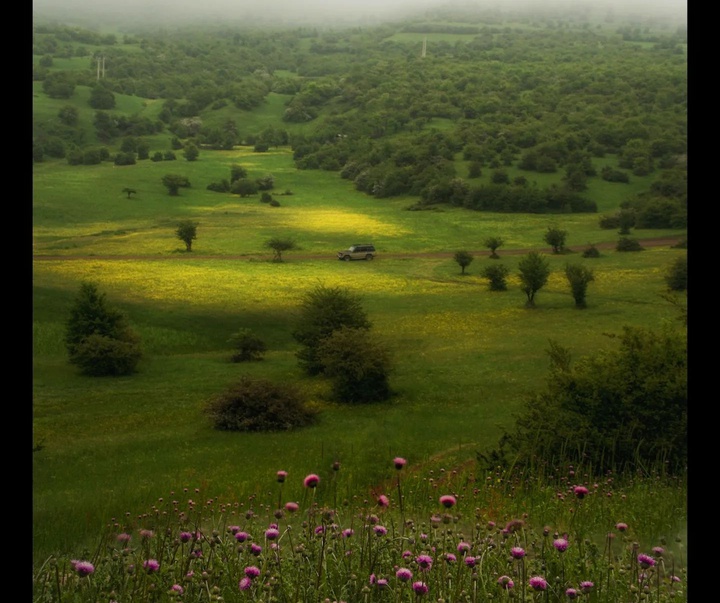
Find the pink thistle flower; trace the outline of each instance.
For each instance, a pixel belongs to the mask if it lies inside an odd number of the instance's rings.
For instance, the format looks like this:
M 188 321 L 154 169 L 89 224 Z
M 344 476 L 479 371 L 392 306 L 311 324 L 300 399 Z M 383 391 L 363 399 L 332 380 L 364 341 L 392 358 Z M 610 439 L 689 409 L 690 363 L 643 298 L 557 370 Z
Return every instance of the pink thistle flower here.
M 234 538 L 239 542 L 244 542 L 249 539 L 249 534 L 243 531 L 238 531 L 240 532 L 235 533 Z
M 433 563 L 433 559 L 428 555 L 418 555 L 415 560 L 421 570 L 425 571 L 429 571 L 431 568 Z
M 521 529 L 524 525 L 524 520 L 512 520 L 507 523 L 504 529 L 509 533 L 512 533 Z
M 416 594 L 416 595 L 421 596 L 427 593 L 428 591 L 428 586 L 424 583 L 420 581 L 416 581 L 418 582 L 414 582 L 412 586 L 413 590 Z
M 181 542 L 186 543 L 193 539 L 193 534 L 189 532 L 185 531 L 181 531 L 179 535 L 179 538 Z
M 444 495 L 439 498 L 439 500 L 440 504 L 447 508 L 452 508 L 456 503 L 456 499 L 454 496 L 450 495 Z
M 85 561 L 72 561 L 73 568 L 80 577 L 86 577 L 94 573 L 95 569 L 92 563 Z
M 128 543 L 131 539 L 131 535 L 126 533 L 119 533 L 116 538 L 118 543 L 124 544 Z
M 293 513 L 299 510 L 299 505 L 295 502 L 288 502 L 285 504 L 285 508 L 288 512 Z
M 388 580 L 384 578 L 379 578 L 381 579 L 377 579 L 376 586 L 378 589 L 383 590 L 388 588 L 389 586 Z
M 344 538 L 348 538 L 354 535 L 354 530 L 350 528 L 349 528 L 342 530 L 342 535 Z
M 318 475 L 314 474 L 310 474 L 305 477 L 304 482 L 304 487 L 311 488 L 316 488 L 319 483 L 320 479 Z
M 239 582 L 238 587 L 239 585 L 239 590 L 243 591 L 248 590 L 250 589 L 252 585 L 252 581 L 251 579 L 247 577 L 243 577 Z
M 525 555 L 525 551 L 523 548 L 519 547 L 513 547 L 510 551 L 511 556 L 515 559 L 521 559 L 526 556 Z
M 387 534 L 387 530 L 384 526 L 380 525 L 374 525 L 373 528 L 374 533 L 379 536 L 383 536 Z
M 320 535 L 318 534 L 322 534 L 325 532 L 325 528 L 323 525 L 319 525 L 314 529 L 314 533 Z
M 447 563 L 453 563 L 457 561 L 457 559 L 455 555 L 451 553 L 445 553 L 444 557 Z
M 476 561 L 475 557 L 471 556 L 466 556 L 464 560 L 464 561 L 466 565 L 467 566 L 471 568 L 475 567 L 476 563 Z
M 583 593 L 588 593 L 594 587 L 594 583 L 590 581 L 584 581 L 580 583 L 580 588 Z
M 464 554 L 471 550 L 470 549 L 471 547 L 469 543 L 462 541 L 457 545 L 457 550 L 458 552 Z
M 396 578 L 401 581 L 406 582 L 412 579 L 413 575 L 410 569 L 404 568 L 399 568 L 396 572 Z
M 673 582 L 681 582 L 681 578 L 675 575 L 671 575 L 673 576 L 670 576 L 670 581 Z
M 148 539 L 153 537 L 154 535 L 153 530 L 143 529 L 138 532 L 143 539 Z
M 658 557 L 662 557 L 662 556 L 664 553 L 664 548 L 663 548 L 659 546 L 655 546 L 657 547 L 653 547 L 652 552 Z
M 259 556 L 260 555 L 262 551 L 262 547 L 254 543 L 251 546 L 250 552 L 255 556 Z
M 401 555 L 402 558 L 404 559 L 408 559 L 412 557 L 412 552 L 408 550 L 405 550 Z
M 240 527 L 239 526 L 231 525 L 233 526 L 228 526 L 227 530 L 232 534 L 234 535 L 238 533 L 240 531 Z
M 372 573 L 369 578 L 369 582 L 371 585 L 375 585 L 377 581 L 376 575 L 373 573 Z
M 393 461 L 396 470 L 400 470 L 405 466 L 407 461 L 404 458 L 400 457 L 395 457 Z
M 260 570 L 258 567 L 254 566 L 248 566 L 244 568 L 244 572 L 245 576 L 251 579 L 258 577 L 260 574 Z
M 578 597 L 578 591 L 574 588 L 569 588 L 567 589 L 566 589 L 565 593 L 568 598 L 572 600 Z
M 283 484 L 288 476 L 288 472 L 281 470 L 277 472 L 276 477 L 278 482 Z
M 587 488 L 583 486 L 576 486 L 572 489 L 575 495 L 578 499 L 583 499 L 589 492 L 588 488 Z
M 274 540 L 278 538 L 280 533 L 278 529 L 274 528 L 270 528 L 265 531 L 265 538 L 268 540 Z
M 615 527 L 618 531 L 623 532 L 624 532 L 628 529 L 628 525 L 625 523 L 620 522 L 615 525 Z
M 637 556 L 637 560 L 641 567 L 646 569 L 654 566 L 656 562 L 654 558 L 645 554 L 641 554 Z
M 565 552 L 567 549 L 569 545 L 568 541 L 564 538 L 559 538 L 555 540 L 554 539 L 553 544 L 554 548 L 559 552 Z
M 498 578 L 498 584 L 503 588 L 507 590 L 511 589 L 514 587 L 514 583 L 512 579 L 508 576 L 507 575 L 503 575 Z
M 148 559 L 150 560 L 146 560 L 143 564 L 143 568 L 149 573 L 152 573 L 157 571 L 159 569 L 160 565 L 158 561 L 154 559 Z
M 174 584 L 170 589 L 171 591 L 181 595 L 185 592 L 182 586 L 178 584 Z
M 534 576 L 529 579 L 529 586 L 537 591 L 542 591 L 546 590 L 548 585 L 546 580 L 540 576 Z
M 377 500 L 377 504 L 381 507 L 385 508 L 389 506 L 390 502 L 389 498 L 388 497 L 384 495 L 380 495 Z

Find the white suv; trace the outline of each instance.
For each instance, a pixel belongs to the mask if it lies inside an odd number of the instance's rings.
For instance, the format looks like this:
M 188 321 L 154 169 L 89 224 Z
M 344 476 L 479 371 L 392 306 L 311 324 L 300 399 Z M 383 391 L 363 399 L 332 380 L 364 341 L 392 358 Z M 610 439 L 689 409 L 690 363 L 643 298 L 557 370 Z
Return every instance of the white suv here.
M 338 259 L 340 260 L 349 261 L 355 259 L 359 259 L 370 260 L 374 259 L 376 251 L 374 246 L 371 244 L 356 244 L 349 247 L 348 249 L 337 252 Z

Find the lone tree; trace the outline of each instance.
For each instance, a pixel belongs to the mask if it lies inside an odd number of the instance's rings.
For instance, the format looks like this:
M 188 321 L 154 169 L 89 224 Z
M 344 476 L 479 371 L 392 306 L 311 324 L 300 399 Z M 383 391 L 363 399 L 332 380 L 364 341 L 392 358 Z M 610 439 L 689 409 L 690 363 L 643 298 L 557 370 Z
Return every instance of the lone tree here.
M 687 255 L 677 258 L 669 267 L 665 275 L 665 280 L 669 290 L 674 291 L 686 291 L 687 289 L 688 268 L 687 259 Z
M 482 277 L 489 279 L 489 287 L 491 291 L 503 291 L 507 290 L 507 284 L 506 279 L 510 272 L 508 267 L 503 264 L 494 264 L 486 267 L 483 271 Z
M 538 252 L 532 251 L 522 258 L 518 265 L 521 283 L 521 290 L 526 294 L 527 298 L 526 306 L 530 308 L 535 308 L 535 295 L 547 282 L 550 272 L 549 264 L 546 258 Z
M 183 155 L 187 161 L 196 161 L 199 155 L 199 148 L 194 144 L 190 143 L 184 148 Z
M 504 244 L 504 240 L 500 237 L 492 236 L 485 239 L 484 246 L 490 249 L 491 253 L 489 257 L 493 259 L 498 259 L 499 255 L 495 252 L 499 248 Z
M 258 185 L 253 181 L 246 178 L 239 178 L 231 183 L 231 187 L 230 191 L 232 194 L 236 194 L 243 198 L 256 194 L 258 191 Z
M 192 252 L 192 243 L 197 237 L 197 223 L 190 220 L 183 220 L 178 223 L 175 233 L 177 237 L 185 243 L 187 252 Z
M 586 301 L 585 301 L 588 284 L 594 280 L 594 275 L 592 270 L 581 264 L 567 264 L 565 270 L 566 277 L 570 285 L 576 308 L 586 308 Z
M 278 262 L 282 262 L 282 253 L 286 251 L 292 250 L 297 247 L 296 243 L 290 239 L 283 239 L 276 237 L 274 237 L 265 242 L 266 247 L 273 249 L 274 253 L 273 257 L 273 261 Z
M 359 329 L 370 329 L 371 325 L 359 297 L 348 290 L 338 287 L 329 287 L 319 285 L 307 292 L 302 299 L 297 320 L 292 336 L 303 347 L 295 353 L 300 366 L 308 375 L 316 375 L 324 372 L 326 366 L 317 352 L 322 340 L 328 337 L 336 330 L 344 327 Z
M 386 400 L 393 395 L 388 379 L 391 368 L 390 354 L 387 348 L 380 342 L 366 328 L 350 328 L 342 325 L 319 343 L 318 356 L 324 367 L 324 374 L 332 381 L 332 394 L 337 401 L 347 403 L 368 403 Z
M 130 188 L 126 187 L 127 188 L 123 188 L 121 192 L 126 193 L 128 199 L 130 198 L 132 194 L 136 194 L 138 192 L 134 189 Z
M 134 372 L 142 355 L 139 338 L 130 326 L 126 315 L 121 311 L 108 305 L 105 294 L 101 293 L 95 283 L 83 282 L 72 307 L 66 326 L 65 343 L 70 363 L 79 366 L 83 374 L 94 376 L 126 375 Z
M 545 242 L 552 247 L 552 251 L 555 255 L 564 251 L 567 234 L 567 231 L 554 227 L 548 227 L 547 231 L 544 237 Z
M 170 195 L 173 196 L 179 196 L 179 188 L 188 188 L 192 185 L 187 177 L 175 174 L 167 174 L 162 177 L 162 183 L 167 188 Z
M 461 268 L 461 274 L 465 274 L 465 268 L 471 264 L 474 258 L 473 255 L 466 251 L 457 251 L 454 256 L 455 261 Z

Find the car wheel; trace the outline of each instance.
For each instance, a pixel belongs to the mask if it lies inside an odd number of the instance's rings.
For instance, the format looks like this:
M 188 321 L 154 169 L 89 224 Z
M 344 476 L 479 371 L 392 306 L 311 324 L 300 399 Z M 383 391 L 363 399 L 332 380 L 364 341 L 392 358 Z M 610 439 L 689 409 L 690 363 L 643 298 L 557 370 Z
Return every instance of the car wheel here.
M 345 260 L 343 261 L 350 261 L 351 259 L 352 258 L 348 255 L 345 255 L 343 259 Z
M 373 259 L 373 255 L 371 254 L 367 254 L 366 256 L 366 260 L 371 260 Z

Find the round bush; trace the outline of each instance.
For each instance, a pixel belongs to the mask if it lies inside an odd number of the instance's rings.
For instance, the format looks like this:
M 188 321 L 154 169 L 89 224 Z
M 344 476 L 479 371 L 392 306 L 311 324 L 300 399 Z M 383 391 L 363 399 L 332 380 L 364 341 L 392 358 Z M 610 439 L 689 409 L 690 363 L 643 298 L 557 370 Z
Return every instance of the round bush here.
M 293 385 L 281 383 L 277 384 L 265 379 L 243 377 L 240 381 L 207 402 L 204 409 L 212 421 L 215 428 L 219 430 L 256 432 L 265 431 L 285 431 L 312 424 L 316 418 L 316 411 L 307 407 L 298 390 Z

